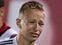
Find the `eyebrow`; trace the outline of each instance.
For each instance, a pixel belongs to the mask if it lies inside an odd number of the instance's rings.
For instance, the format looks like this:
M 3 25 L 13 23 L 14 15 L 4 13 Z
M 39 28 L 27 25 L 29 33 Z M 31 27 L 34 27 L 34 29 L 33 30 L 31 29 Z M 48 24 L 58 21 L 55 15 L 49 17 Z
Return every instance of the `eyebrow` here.
M 34 19 L 29 19 L 29 21 L 37 21 Z
M 29 19 L 29 21 L 36 21 L 36 19 Z M 41 22 L 45 22 L 44 21 L 40 19 Z

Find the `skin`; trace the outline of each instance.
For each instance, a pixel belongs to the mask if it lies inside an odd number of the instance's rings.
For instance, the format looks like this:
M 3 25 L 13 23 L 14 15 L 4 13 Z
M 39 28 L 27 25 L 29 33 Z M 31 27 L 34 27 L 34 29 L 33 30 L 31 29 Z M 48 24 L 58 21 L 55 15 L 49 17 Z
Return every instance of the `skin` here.
M 0 29 L 3 25 L 4 21 L 3 22 L 4 12 L 4 7 L 1 7 L 0 10 Z
M 34 43 L 38 38 L 42 32 L 43 31 L 44 21 L 45 16 L 43 12 L 44 12 L 44 11 L 36 9 L 33 9 L 26 11 L 21 15 L 23 15 L 22 19 L 20 16 L 19 18 L 19 22 L 17 24 L 20 29 L 19 38 L 18 37 L 19 41 L 18 39 L 18 45 L 34 45 Z

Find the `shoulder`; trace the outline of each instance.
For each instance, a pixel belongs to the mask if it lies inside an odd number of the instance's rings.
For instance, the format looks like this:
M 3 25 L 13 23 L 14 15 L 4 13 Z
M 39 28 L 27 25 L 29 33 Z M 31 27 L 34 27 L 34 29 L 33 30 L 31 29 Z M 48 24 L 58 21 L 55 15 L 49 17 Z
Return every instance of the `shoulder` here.
M 13 38 L 17 36 L 17 32 L 11 28 L 10 29 L 9 28 L 7 32 L 10 36 L 10 38 Z
M 17 34 L 16 30 L 15 30 L 11 28 L 10 29 L 9 28 L 7 32 L 11 34 Z
M 13 38 L 17 36 L 17 32 L 11 28 L 7 30 L 0 38 Z
M 17 40 L 16 42 L 15 38 L 9 38 L 11 39 L 7 38 L 2 39 L 0 41 L 0 45 L 17 45 Z

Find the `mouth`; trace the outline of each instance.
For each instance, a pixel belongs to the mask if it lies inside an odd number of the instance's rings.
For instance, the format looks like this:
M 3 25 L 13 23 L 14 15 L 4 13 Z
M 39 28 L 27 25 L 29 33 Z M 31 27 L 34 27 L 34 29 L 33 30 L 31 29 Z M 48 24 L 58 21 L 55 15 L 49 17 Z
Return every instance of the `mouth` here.
M 32 37 L 39 37 L 39 34 L 37 33 L 32 32 L 32 34 L 31 32 Z

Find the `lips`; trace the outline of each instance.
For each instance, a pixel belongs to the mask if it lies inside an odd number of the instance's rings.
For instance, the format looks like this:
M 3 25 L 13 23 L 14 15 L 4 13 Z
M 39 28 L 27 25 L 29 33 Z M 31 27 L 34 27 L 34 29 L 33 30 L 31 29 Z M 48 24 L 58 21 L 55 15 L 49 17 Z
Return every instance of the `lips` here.
M 38 37 L 40 35 L 37 33 L 31 32 L 32 37 Z

